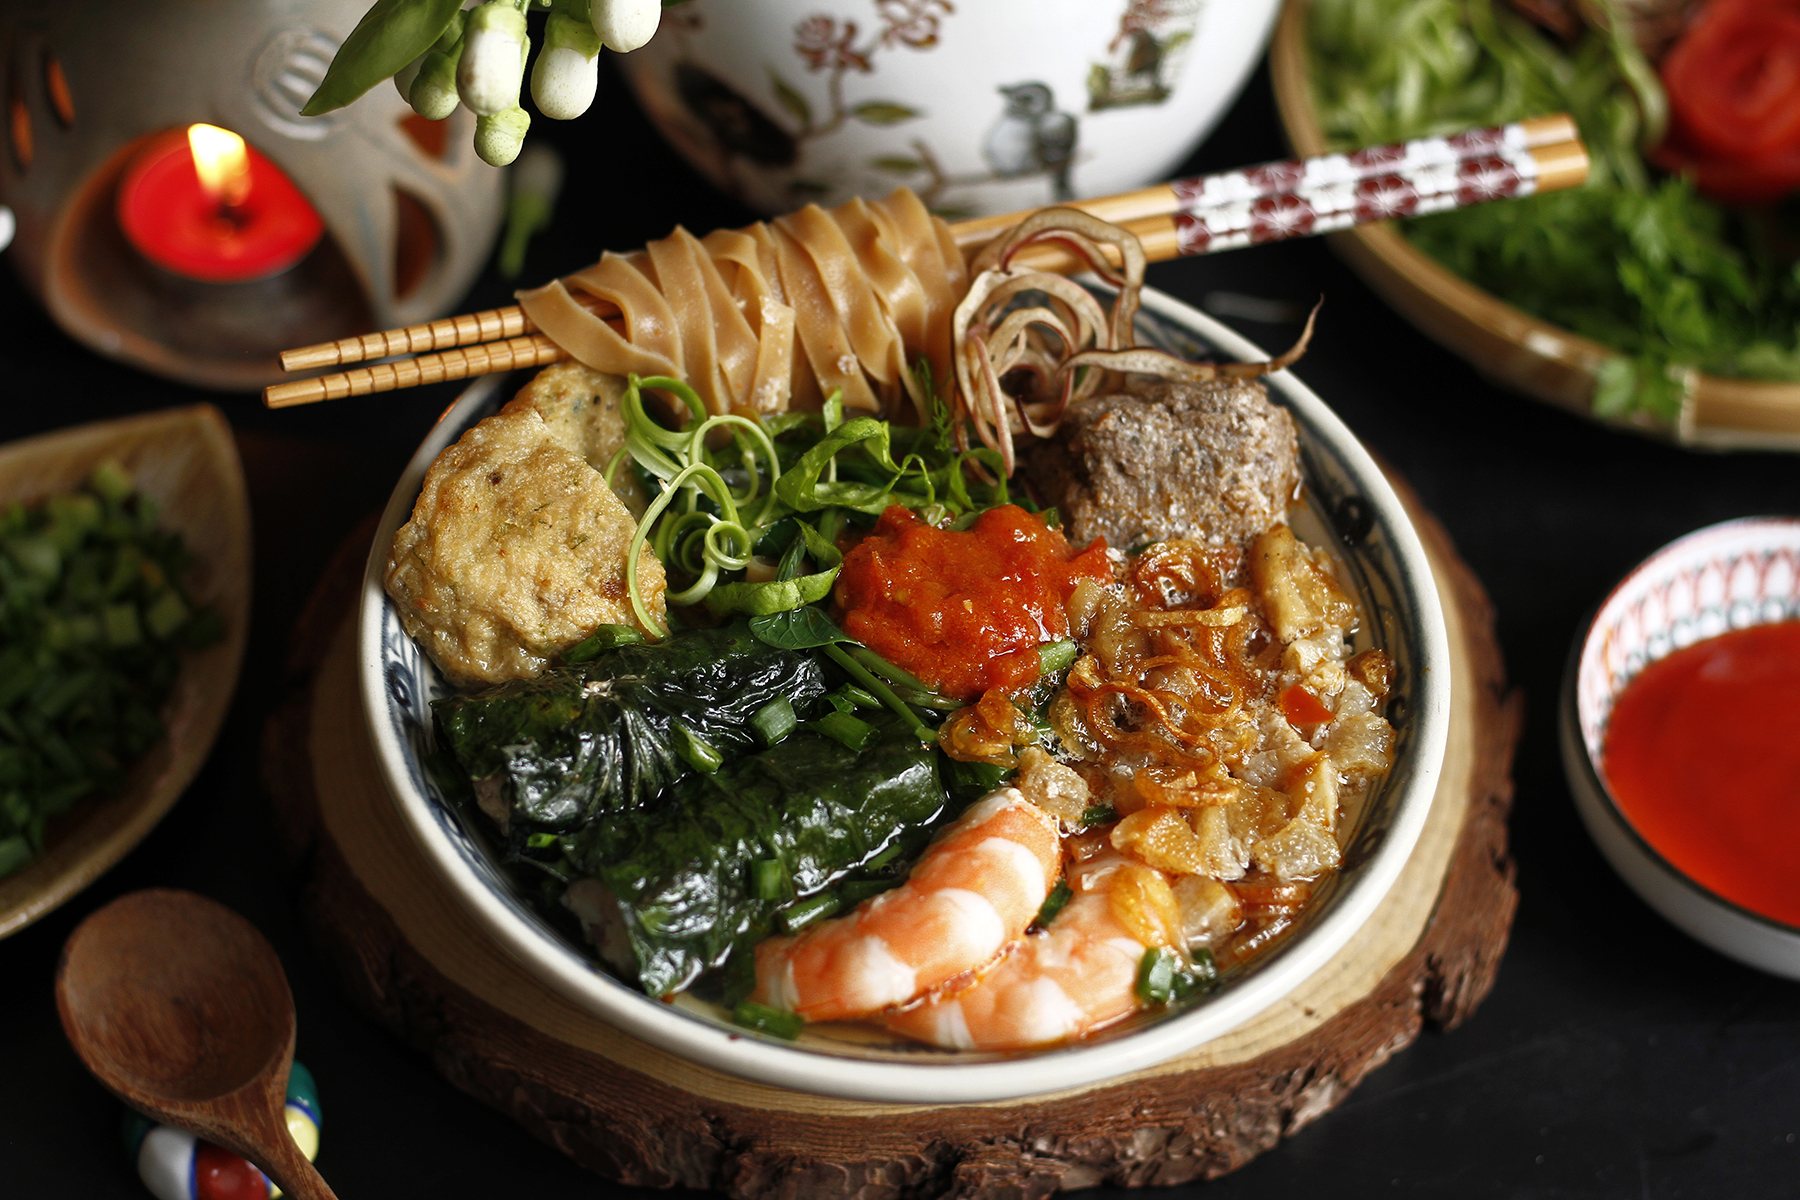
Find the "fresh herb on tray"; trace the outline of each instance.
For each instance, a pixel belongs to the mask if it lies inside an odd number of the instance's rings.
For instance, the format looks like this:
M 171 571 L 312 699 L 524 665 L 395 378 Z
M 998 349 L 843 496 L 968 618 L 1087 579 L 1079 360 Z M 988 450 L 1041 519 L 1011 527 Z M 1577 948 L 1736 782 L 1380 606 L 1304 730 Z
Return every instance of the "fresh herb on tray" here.
M 1531 313 L 1622 351 L 1600 374 L 1593 405 L 1596 414 L 1620 418 L 1640 412 L 1669 423 L 1678 419 L 1690 373 L 1800 381 L 1800 277 L 1790 255 L 1777 254 L 1765 225 L 1702 197 L 1681 177 L 1653 177 L 1642 150 L 1662 137 L 1666 103 L 1656 76 L 1615 18 L 1612 33 L 1592 30 L 1567 50 L 1494 0 L 1312 0 L 1308 32 L 1322 126 L 1336 148 L 1378 144 L 1565 110 L 1575 117 L 1594 162 L 1585 187 L 1407 220 L 1406 237 L 1453 271 Z

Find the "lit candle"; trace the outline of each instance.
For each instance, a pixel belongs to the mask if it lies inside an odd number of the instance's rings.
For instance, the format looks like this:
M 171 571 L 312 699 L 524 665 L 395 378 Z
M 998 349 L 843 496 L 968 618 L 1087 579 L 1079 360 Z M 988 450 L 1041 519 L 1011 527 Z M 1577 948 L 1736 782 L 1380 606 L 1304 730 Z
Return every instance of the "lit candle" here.
M 120 181 L 117 218 L 128 239 L 146 258 L 174 274 L 211 283 L 243 283 L 276 275 L 292 267 L 316 245 L 324 229 L 319 215 L 282 171 L 232 131 L 198 123 L 181 135 L 156 140 L 134 159 Z

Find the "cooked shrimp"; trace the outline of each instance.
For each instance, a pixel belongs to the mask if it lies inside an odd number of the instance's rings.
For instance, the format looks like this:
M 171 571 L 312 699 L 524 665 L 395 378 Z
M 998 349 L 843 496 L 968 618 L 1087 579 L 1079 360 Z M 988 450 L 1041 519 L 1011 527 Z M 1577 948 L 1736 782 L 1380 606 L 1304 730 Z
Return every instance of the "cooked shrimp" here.
M 756 946 L 756 1000 L 814 1021 L 849 1020 L 909 1001 L 959 975 L 980 969 L 1023 933 L 1040 909 L 1059 873 L 1059 822 L 1010 786 L 983 797 L 922 854 L 905 883 L 868 900 L 848 916 L 825 921 L 794 937 L 772 938 Z
M 914 1039 L 956 1049 L 1015 1050 L 1073 1039 L 1125 1017 L 1145 1005 L 1137 991 L 1137 977 L 1146 949 L 1171 942 L 1164 905 L 1157 895 L 1169 889 L 1160 873 L 1117 855 L 1105 855 L 1070 869 L 1068 880 L 1074 895 L 1043 933 L 1024 938 L 972 986 L 886 1016 L 888 1029 Z

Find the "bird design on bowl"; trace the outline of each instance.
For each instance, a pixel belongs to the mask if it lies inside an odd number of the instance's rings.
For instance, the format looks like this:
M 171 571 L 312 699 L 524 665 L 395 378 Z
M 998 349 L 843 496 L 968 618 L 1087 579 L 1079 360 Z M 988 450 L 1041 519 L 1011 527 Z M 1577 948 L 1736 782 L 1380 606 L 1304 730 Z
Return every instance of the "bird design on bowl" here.
M 1065 202 L 1076 197 L 1069 178 L 1079 131 L 1078 117 L 1057 109 L 1053 91 L 1044 83 L 1034 81 L 998 88 L 1006 104 L 998 121 L 990 128 L 983 142 L 983 156 L 996 178 L 1011 179 L 1040 174 L 1050 177 L 1056 202 Z

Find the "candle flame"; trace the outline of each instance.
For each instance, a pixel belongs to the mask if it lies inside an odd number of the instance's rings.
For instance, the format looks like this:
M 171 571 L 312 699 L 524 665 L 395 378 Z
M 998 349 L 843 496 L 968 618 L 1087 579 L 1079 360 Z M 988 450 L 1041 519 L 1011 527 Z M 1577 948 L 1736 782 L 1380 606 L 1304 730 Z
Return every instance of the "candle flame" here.
M 247 199 L 251 181 L 249 163 L 244 138 L 230 131 L 210 124 L 199 123 L 190 126 L 187 131 L 189 144 L 201 184 L 208 196 L 221 205 L 228 207 L 240 205 Z

